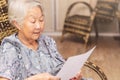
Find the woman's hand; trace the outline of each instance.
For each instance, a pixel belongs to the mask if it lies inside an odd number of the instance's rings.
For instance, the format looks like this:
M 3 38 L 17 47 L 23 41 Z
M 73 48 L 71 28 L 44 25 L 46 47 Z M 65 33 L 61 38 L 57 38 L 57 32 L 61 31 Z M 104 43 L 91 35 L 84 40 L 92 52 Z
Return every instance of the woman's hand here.
M 77 73 L 76 76 L 68 80 L 81 80 L 82 78 L 82 77 L 81 73 Z
M 43 74 L 38 74 L 30 77 L 24 80 L 59 80 L 61 79 L 55 76 L 53 76 L 48 73 L 41 73 Z

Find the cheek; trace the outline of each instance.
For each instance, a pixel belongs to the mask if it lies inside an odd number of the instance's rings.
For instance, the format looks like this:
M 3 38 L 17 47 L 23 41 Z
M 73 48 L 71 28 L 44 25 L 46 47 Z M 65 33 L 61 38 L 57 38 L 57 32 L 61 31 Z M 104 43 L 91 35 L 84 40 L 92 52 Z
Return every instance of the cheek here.
M 26 22 L 23 26 L 25 32 L 32 32 L 34 29 L 33 24 L 32 24 L 28 22 Z
M 25 26 L 29 27 L 27 28 L 31 27 L 31 29 L 34 25 L 28 21 L 26 21 Z
M 41 26 L 41 30 L 43 31 L 45 27 L 45 23 L 43 21 L 43 24 Z

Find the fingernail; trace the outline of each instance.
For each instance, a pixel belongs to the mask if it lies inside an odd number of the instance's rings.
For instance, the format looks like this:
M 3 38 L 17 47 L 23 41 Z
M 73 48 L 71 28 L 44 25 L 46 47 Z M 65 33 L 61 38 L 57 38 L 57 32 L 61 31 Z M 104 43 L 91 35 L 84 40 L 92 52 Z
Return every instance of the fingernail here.
M 73 79 L 77 79 L 75 76 Z

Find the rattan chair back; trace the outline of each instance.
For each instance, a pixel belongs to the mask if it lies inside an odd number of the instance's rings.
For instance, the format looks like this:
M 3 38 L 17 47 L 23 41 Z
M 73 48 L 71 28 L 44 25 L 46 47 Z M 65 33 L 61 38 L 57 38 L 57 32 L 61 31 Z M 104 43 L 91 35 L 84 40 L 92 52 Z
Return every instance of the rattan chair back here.
M 10 25 L 8 18 L 8 7 L 7 0 L 0 0 L 0 44 L 3 38 L 12 34 L 18 31 L 17 30 L 15 27 L 14 27 Z

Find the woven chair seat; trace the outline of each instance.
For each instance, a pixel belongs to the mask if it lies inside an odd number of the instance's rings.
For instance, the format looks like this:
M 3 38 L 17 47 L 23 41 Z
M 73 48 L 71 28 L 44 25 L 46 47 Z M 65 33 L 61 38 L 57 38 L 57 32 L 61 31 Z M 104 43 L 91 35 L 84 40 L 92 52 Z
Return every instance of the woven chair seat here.
M 66 27 L 68 22 L 69 23 L 72 25 L 72 24 L 77 25 L 86 26 L 84 27 L 89 27 L 90 21 L 90 16 L 84 16 L 78 15 L 75 15 L 71 16 L 67 18 L 66 17 L 65 23 Z M 72 27 L 72 26 L 71 25 L 71 27 Z M 79 26 L 79 28 L 80 28 L 80 27 Z
M 75 33 L 81 35 L 81 37 L 85 37 L 87 33 L 90 33 L 90 27 L 89 29 L 90 21 L 90 17 L 88 16 L 72 15 L 74 16 L 71 16 L 67 18 L 66 18 L 65 22 L 64 26 L 65 24 L 64 30 L 66 30 L 66 32 Z

